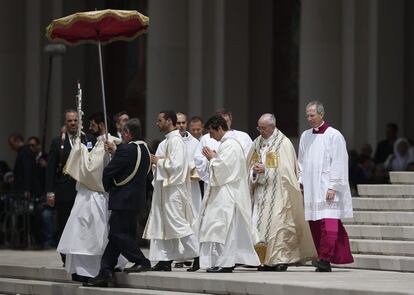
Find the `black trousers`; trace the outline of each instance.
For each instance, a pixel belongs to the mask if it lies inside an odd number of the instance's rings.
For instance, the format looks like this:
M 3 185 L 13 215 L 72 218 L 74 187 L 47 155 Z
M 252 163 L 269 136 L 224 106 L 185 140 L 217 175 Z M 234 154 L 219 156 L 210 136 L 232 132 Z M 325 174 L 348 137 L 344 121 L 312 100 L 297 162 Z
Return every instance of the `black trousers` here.
M 63 201 L 57 201 L 56 204 L 55 208 L 56 216 L 56 240 L 58 243 L 65 227 L 67 221 L 70 215 L 72 208 L 74 204 L 74 198 L 73 200 Z
M 120 254 L 122 255 L 131 262 L 136 263 L 150 267 L 150 261 L 147 259 L 139 248 L 139 242 L 136 235 L 138 215 L 138 211 L 120 210 L 112 210 L 109 222 L 109 228 L 108 243 L 103 254 L 100 273 L 104 275 L 108 275 L 113 272 Z

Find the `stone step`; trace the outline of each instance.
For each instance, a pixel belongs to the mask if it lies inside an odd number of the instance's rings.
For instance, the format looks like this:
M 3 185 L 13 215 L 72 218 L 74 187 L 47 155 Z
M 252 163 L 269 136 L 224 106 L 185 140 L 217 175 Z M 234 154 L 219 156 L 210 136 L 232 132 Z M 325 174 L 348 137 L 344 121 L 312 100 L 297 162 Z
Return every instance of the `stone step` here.
M 195 273 L 189 273 L 183 270 L 175 270 L 171 272 L 149 272 L 137 274 L 130 274 L 116 273 L 118 288 L 92 288 L 82 287 L 78 284 L 35 280 L 36 277 L 45 277 L 45 268 L 30 268 L 32 279 L 18 279 L 4 278 L 0 279 L 0 292 L 16 294 L 30 294 L 91 295 L 122 294 L 153 294 L 157 295 L 164 294 L 230 294 L 271 295 L 275 294 L 286 295 L 308 294 L 335 295 L 346 295 L 411 294 L 414 289 L 414 274 L 410 273 L 381 272 L 375 271 L 354 269 L 334 268 L 333 272 L 329 274 L 329 280 L 326 280 L 326 274 L 316 273 L 314 267 L 289 267 L 288 271 L 280 273 L 269 272 L 261 273 L 251 269 L 241 269 L 237 268 L 233 274 L 211 274 L 200 271 Z M 5 273 L 10 266 L 0 265 L 0 273 Z M 21 266 L 21 273 L 30 274 Z M 54 272 L 61 273 L 62 269 L 54 268 Z
M 164 295 L 167 293 L 170 295 L 204 295 L 207 293 L 179 292 L 160 290 L 156 290 L 132 288 L 99 288 L 83 287 L 79 284 L 71 283 L 67 282 L 65 283 L 49 281 L 30 280 L 9 278 L 0 278 L 0 292 L 3 292 L 11 294 L 22 294 L 45 295 L 53 295 L 57 294 L 62 295 L 101 295 L 112 294 L 135 295 Z
M 414 172 L 390 172 L 389 174 L 391 183 L 396 184 L 414 184 Z
M 352 201 L 354 210 L 363 210 L 396 211 L 414 211 L 414 198 L 379 198 L 359 197 L 355 197 Z
M 386 225 L 414 225 L 414 212 L 389 211 L 388 212 L 364 211 L 355 211 L 353 219 L 343 219 L 344 224 L 357 224 Z
M 401 240 L 414 241 L 414 226 L 395 226 L 373 225 L 354 225 L 350 224 L 345 226 L 348 234 L 350 238 L 355 239 L 366 239 L 389 240 Z
M 380 255 L 403 256 L 407 256 L 414 257 L 414 241 L 404 241 L 382 240 L 378 240 L 356 239 L 350 239 L 351 248 L 353 253 Z
M 81 285 L 66 282 L 66 283 L 57 282 L 49 281 L 42 281 L 25 279 L 5 278 L 0 278 L 0 292 L 10 294 L 24 294 L 47 295 L 55 295 L 53 294 L 69 295 L 76 294 L 77 288 Z
M 385 184 L 383 185 L 358 185 L 358 195 L 362 197 L 414 197 L 414 185 L 400 184 Z
M 350 268 L 349 267 L 361 269 L 384 270 L 404 272 L 414 272 L 414 257 L 400 256 L 377 255 L 357 254 L 353 254 L 354 260 L 353 264 L 348 264 L 344 267 Z M 343 267 L 342 265 L 338 267 Z

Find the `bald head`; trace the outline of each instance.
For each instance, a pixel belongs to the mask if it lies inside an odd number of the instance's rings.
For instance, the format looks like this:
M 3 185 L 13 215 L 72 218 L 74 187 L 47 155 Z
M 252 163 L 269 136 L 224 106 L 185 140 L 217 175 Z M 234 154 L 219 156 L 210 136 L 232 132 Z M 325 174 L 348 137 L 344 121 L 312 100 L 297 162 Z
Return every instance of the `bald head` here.
M 272 126 L 276 127 L 276 119 L 274 115 L 269 113 L 265 113 L 260 117 L 258 122 L 262 122 L 269 125 L 274 125 Z
M 273 133 L 276 127 L 276 119 L 274 115 L 269 113 L 265 113 L 267 114 L 263 114 L 258 121 L 258 126 L 257 128 L 263 138 L 266 139 L 270 137 Z

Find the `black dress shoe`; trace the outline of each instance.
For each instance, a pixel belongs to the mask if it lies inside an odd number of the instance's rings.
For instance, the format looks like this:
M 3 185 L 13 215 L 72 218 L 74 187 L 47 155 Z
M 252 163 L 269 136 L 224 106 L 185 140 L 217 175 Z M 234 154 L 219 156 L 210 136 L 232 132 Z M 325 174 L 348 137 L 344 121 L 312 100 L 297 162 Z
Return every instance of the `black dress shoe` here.
M 143 272 L 151 270 L 151 266 L 149 265 L 144 265 L 136 263 L 131 267 L 123 269 L 125 273 L 136 273 Z
M 332 271 L 330 262 L 326 261 L 321 259 L 321 260 L 315 262 L 312 264 L 316 267 L 315 271 L 318 272 L 330 272 Z
M 286 271 L 288 267 L 288 265 L 286 264 L 279 264 L 272 266 L 264 265 L 260 265 L 257 270 L 260 271 L 270 271 L 279 272 Z
M 100 274 L 97 277 L 91 278 L 88 280 L 88 282 L 83 283 L 83 286 L 88 287 L 110 287 L 114 286 L 114 277 L 111 275 L 108 276 Z
M 206 272 L 211 273 L 232 273 L 234 268 L 235 267 L 211 267 L 206 270 Z
M 176 264 L 175 262 L 174 268 L 183 268 L 184 266 L 184 262 L 177 262 Z
M 72 281 L 74 281 L 84 283 L 88 282 L 88 281 L 90 278 L 86 276 L 79 275 L 75 273 L 74 273 L 70 276 L 72 276 Z
M 186 270 L 189 272 L 194 272 L 200 269 L 199 262 L 199 257 L 198 257 L 194 258 L 194 259 L 193 263 L 191 267 Z
M 151 271 L 171 271 L 171 267 L 172 261 L 159 261 L 155 266 L 151 268 Z

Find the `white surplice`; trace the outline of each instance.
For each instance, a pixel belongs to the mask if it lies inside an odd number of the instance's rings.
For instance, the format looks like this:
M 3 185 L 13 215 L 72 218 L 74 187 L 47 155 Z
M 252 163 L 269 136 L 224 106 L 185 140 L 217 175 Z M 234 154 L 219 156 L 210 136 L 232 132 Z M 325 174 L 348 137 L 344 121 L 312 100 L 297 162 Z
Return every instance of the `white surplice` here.
M 177 129 L 166 134 L 166 140 L 160 148 L 160 152 L 159 159 L 157 163 L 154 178 L 154 189 L 151 210 L 142 238 L 151 240 L 149 259 L 153 261 L 161 261 L 190 259 L 198 256 L 198 241 L 194 233 L 193 228 L 195 220 L 192 207 L 192 202 L 190 192 L 190 184 L 189 165 L 186 145 Z
M 242 146 L 245 157 L 247 158 L 252 146 L 253 141 L 247 133 L 242 131 L 232 129 L 232 130 L 227 131 L 228 135 L 227 136 L 231 137 L 237 140 L 240 144 Z
M 195 138 L 188 132 L 186 132 L 186 135 L 182 137 L 182 138 L 186 145 L 187 149 L 187 156 L 189 165 L 189 169 L 191 184 L 191 194 L 193 205 L 193 209 L 194 217 L 198 218 L 201 206 L 201 192 L 199 184 L 199 180 L 200 178 L 198 174 L 196 169 L 194 157 L 199 146 L 200 142 Z M 164 152 L 164 147 L 166 142 L 165 138 L 158 146 L 155 155 L 161 158 Z
M 323 134 L 314 134 L 311 128 L 303 132 L 300 139 L 298 160 L 299 168 L 299 181 L 303 184 L 304 190 L 305 220 L 318 220 L 326 218 L 331 218 L 340 219 L 353 217 L 352 200 L 348 179 L 348 157 L 345 139 L 339 131 L 329 126 Z M 327 189 L 332 189 L 336 191 L 334 200 L 327 202 L 326 197 Z
M 208 147 L 216 152 L 220 146 L 220 142 L 210 137 L 209 132 L 201 137 L 198 147 L 195 152 L 194 156 L 194 160 L 197 171 L 200 178 L 205 184 L 205 191 L 209 182 L 210 174 L 209 167 L 210 169 L 210 164 L 208 160 L 202 155 L 202 147 Z M 232 138 L 237 140 L 241 146 L 243 150 L 246 159 L 250 150 L 253 142 L 248 134 L 244 132 L 236 130 L 230 130 L 226 132 L 226 137 Z
M 65 168 L 68 173 L 77 180 L 77 193 L 74 204 L 58 245 L 57 251 L 66 255 L 65 266 L 65 270 L 69 273 L 74 273 L 89 277 L 94 277 L 99 274 L 101 258 L 108 242 L 108 223 L 110 214 L 108 210 L 108 194 L 103 192 L 102 177 L 102 172 L 109 158 L 104 150 L 104 139 L 102 136 L 97 138 L 97 142 L 92 150 L 88 152 L 86 147 L 82 144 L 75 144 L 72 149 Z M 121 255 L 118 261 L 118 267 L 123 268 L 128 261 Z M 94 188 L 99 191 L 90 190 L 90 188 Z M 109 140 L 114 140 L 110 135 Z
M 183 137 L 184 142 L 186 143 L 187 151 L 187 155 L 189 163 L 189 169 L 191 184 L 191 195 L 193 204 L 193 208 L 194 218 L 198 219 L 201 207 L 201 203 L 202 199 L 201 196 L 201 192 L 199 182 L 200 178 L 195 167 L 194 156 L 196 152 L 199 147 L 199 141 L 195 138 L 188 132 L 186 132 L 186 136 Z
M 239 142 L 232 138 L 227 131 L 222 139 L 218 149 L 216 158 L 211 159 L 210 164 L 210 180 L 208 189 L 204 198 L 200 219 L 200 266 L 203 268 L 216 267 L 232 267 L 236 264 L 259 265 L 259 259 L 254 249 L 253 235 L 251 215 L 251 202 L 249 193 L 246 160 L 243 150 Z

